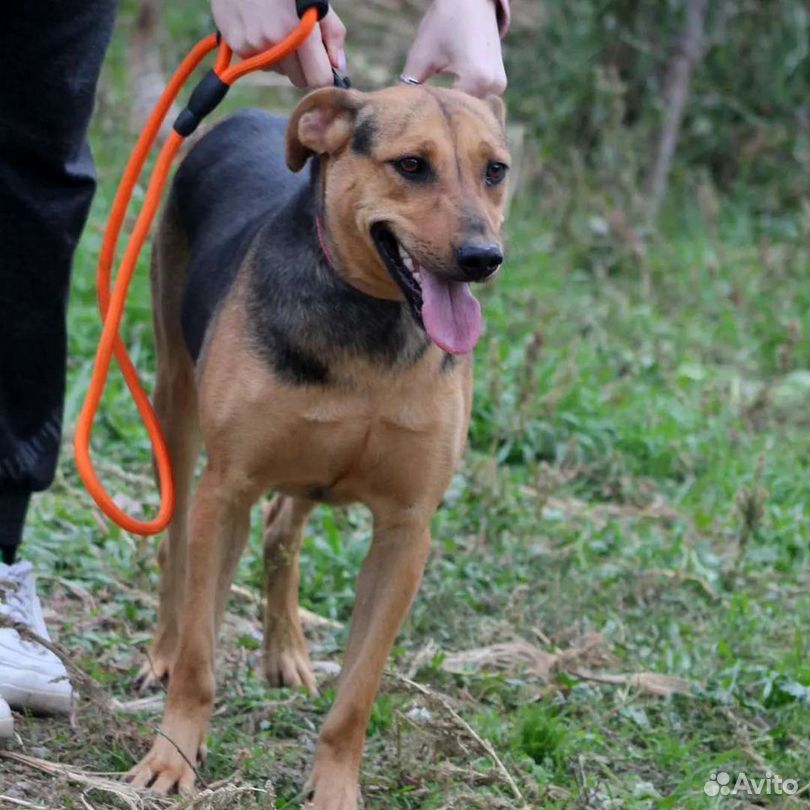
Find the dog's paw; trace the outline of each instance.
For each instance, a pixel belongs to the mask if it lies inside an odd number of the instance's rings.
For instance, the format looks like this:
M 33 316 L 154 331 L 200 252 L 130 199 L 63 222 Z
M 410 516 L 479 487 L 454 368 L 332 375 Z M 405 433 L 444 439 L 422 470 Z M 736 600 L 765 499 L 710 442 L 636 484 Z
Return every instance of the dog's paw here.
M 196 775 L 188 761 L 174 744 L 159 736 L 148 754 L 127 773 L 126 777 L 134 787 L 140 789 L 149 788 L 166 796 L 176 787 L 180 794 L 186 796 L 193 795 Z
M 170 669 L 171 665 L 168 657 L 157 654 L 150 653 L 141 666 L 132 685 L 137 692 L 145 692 L 159 689 L 164 690 L 168 687 Z
M 316 765 L 314 770 L 307 783 L 305 790 L 308 800 L 304 806 L 305 810 L 358 810 L 363 806 L 359 787 L 356 776 L 339 767 L 331 768 Z
M 264 674 L 269 684 L 274 687 L 286 687 L 296 689 L 304 689 L 314 695 L 318 694 L 317 684 L 310 664 L 308 652 L 304 643 L 303 648 L 294 646 L 283 649 L 271 640 L 265 647 L 263 658 L 263 668 Z

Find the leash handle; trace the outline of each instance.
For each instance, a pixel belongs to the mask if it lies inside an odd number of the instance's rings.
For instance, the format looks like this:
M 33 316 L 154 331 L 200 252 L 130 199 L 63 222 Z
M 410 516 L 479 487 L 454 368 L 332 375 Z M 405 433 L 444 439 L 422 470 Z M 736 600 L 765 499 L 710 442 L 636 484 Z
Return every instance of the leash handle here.
M 103 326 L 88 388 L 74 434 L 74 452 L 77 469 L 88 491 L 102 511 L 121 528 L 139 535 L 154 535 L 165 529 L 173 516 L 175 505 L 175 489 L 170 455 L 156 414 L 118 332 L 123 315 L 128 289 L 136 268 L 137 261 L 160 203 L 160 198 L 174 159 L 184 139 L 216 105 L 235 81 L 251 71 L 268 67 L 296 50 L 309 36 L 318 20 L 328 12 L 328 4 L 320 0 L 297 0 L 300 22 L 290 35 L 269 50 L 231 66 L 232 51 L 215 33 L 199 41 L 185 57 L 162 93 L 138 139 L 128 161 L 113 202 L 102 244 L 97 269 L 97 295 Z M 160 505 L 157 515 L 149 520 L 140 520 L 129 515 L 119 507 L 100 481 L 91 457 L 90 444 L 93 422 L 101 400 L 113 355 L 117 361 L 149 436 L 160 490 Z M 157 157 L 142 206 L 125 250 L 111 291 L 112 267 L 119 237 L 134 189 L 162 125 L 174 101 L 189 77 L 206 55 L 219 47 L 215 66 L 196 88 Z

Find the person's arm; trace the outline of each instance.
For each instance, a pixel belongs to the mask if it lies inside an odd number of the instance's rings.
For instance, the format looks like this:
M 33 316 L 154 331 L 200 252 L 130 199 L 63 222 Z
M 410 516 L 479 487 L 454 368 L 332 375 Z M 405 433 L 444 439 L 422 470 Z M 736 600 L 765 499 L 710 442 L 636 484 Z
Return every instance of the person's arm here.
M 281 41 L 295 28 L 299 21 L 294 0 L 211 0 L 212 16 L 223 38 L 237 55 L 244 58 L 266 50 Z M 281 61 L 274 69 L 288 77 L 297 87 L 314 87 L 331 85 L 333 81 L 332 67 L 345 70 L 344 43 L 347 29 L 332 8 L 318 24 L 310 36 L 295 53 Z
M 476 96 L 502 93 L 506 86 L 506 76 L 503 63 L 500 39 L 507 31 L 509 24 L 509 0 L 434 0 L 420 24 L 417 35 L 406 60 L 403 76 L 421 83 L 436 74 L 449 74 L 455 77 L 455 87 Z

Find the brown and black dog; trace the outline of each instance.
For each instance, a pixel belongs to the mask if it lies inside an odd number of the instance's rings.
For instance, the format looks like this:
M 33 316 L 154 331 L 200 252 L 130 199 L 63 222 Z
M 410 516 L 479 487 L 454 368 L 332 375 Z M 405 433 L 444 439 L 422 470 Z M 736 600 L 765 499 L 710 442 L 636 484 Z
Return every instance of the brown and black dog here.
M 418 587 L 430 544 L 429 526 L 465 445 L 471 402 L 471 352 L 481 332 L 481 310 L 467 283 L 491 278 L 502 262 L 501 235 L 508 159 L 500 99 L 477 100 L 454 90 L 398 86 L 369 94 L 332 88 L 312 92 L 298 105 L 289 122 L 255 111 L 235 114 L 197 141 L 177 172 L 154 249 L 152 277 L 158 368 L 155 402 L 174 463 L 177 494 L 176 515 L 160 547 L 160 607 L 155 639 L 141 678 L 147 682 L 170 675 L 162 732 L 145 758 L 130 771 L 134 785 L 191 790 L 214 699 L 214 647 L 234 572 L 248 535 L 251 506 L 268 490 L 274 490 L 264 537 L 266 602 L 264 668 L 271 683 L 316 688 L 298 615 L 299 550 L 307 516 L 317 502 L 366 504 L 374 519 L 373 540 L 357 582 L 355 607 L 336 698 L 321 730 L 309 784 L 316 810 L 348 810 L 357 806 L 359 770 L 367 722 L 389 650 Z M 203 443 L 208 460 L 192 502 L 190 492 L 195 463 Z

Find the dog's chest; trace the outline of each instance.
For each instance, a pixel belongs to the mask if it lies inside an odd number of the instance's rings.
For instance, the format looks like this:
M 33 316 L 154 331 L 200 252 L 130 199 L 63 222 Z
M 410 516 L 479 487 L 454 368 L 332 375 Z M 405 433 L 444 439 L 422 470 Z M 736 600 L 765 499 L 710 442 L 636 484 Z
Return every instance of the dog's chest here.
M 314 397 L 290 423 L 290 441 L 285 443 L 296 455 L 270 459 L 271 476 L 282 491 L 316 500 L 337 503 L 368 500 L 369 492 L 388 489 L 401 494 L 420 488 L 431 476 L 430 471 L 443 475 L 455 466 L 462 450 L 466 433 L 467 418 L 463 392 L 460 386 L 448 386 L 438 396 L 434 386 L 394 384 L 375 392 L 334 394 Z
M 404 500 L 420 497 L 425 491 L 440 496 L 464 448 L 469 412 L 469 370 L 465 368 L 444 369 L 440 351 L 433 349 L 416 365 L 399 373 L 370 377 L 347 386 L 290 385 L 269 372 L 259 359 L 250 373 L 245 373 L 249 360 L 243 356 L 240 367 L 220 365 L 218 384 L 214 384 L 210 357 L 206 376 L 211 389 L 216 388 L 216 398 L 203 392 L 202 401 L 216 406 L 202 422 L 210 457 L 224 453 L 261 489 L 274 489 L 290 495 L 337 503 L 371 500 L 375 493 L 389 493 Z
M 350 355 L 330 366 L 329 380 L 322 384 L 295 384 L 276 372 L 255 349 L 245 327 L 244 307 L 235 296 L 220 314 L 200 367 L 198 382 L 201 425 L 210 463 L 223 467 L 252 491 L 274 489 L 308 498 L 338 502 L 360 501 L 370 504 L 374 497 L 394 497 L 405 503 L 423 500 L 438 503 L 464 447 L 470 408 L 471 368 L 469 357 L 451 364 L 437 347 L 428 345 L 419 359 L 407 366 L 382 367 L 378 361 Z

